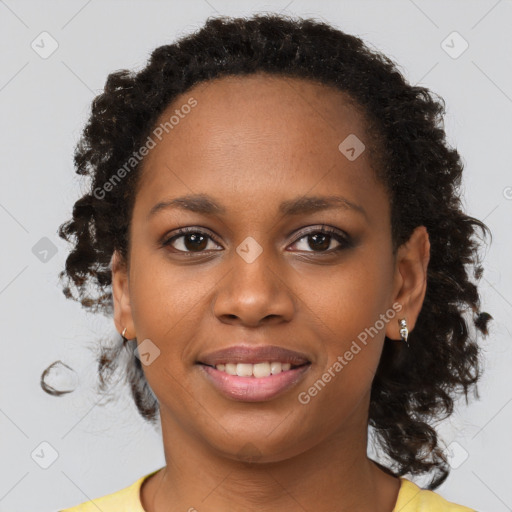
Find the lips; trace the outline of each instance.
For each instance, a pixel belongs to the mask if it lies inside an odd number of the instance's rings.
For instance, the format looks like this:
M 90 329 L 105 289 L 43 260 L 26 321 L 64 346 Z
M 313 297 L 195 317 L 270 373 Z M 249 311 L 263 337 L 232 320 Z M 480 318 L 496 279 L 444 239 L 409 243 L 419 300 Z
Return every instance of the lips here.
M 273 345 L 257 346 L 238 345 L 219 350 L 200 356 L 197 362 L 202 374 L 213 387 L 225 397 L 232 400 L 250 402 L 260 402 L 272 400 L 285 393 L 304 379 L 311 366 L 311 361 L 306 354 Z
M 198 357 L 198 363 L 213 367 L 219 364 L 228 364 L 226 363 L 236 364 L 240 363 L 253 364 L 261 363 L 271 361 L 277 361 L 283 363 L 289 363 L 291 367 L 295 367 L 307 364 L 311 362 L 307 355 L 275 345 L 256 346 L 238 345 L 218 350 Z

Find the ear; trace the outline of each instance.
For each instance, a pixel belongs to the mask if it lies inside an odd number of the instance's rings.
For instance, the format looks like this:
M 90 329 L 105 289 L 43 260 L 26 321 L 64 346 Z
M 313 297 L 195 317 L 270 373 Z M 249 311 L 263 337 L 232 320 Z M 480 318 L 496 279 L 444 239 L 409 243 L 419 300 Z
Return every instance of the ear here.
M 406 318 L 409 333 L 413 330 L 423 304 L 427 286 L 427 269 L 430 258 L 430 245 L 428 233 L 425 226 L 417 226 L 407 241 L 397 249 L 393 290 L 393 304 L 398 303 L 403 307 L 396 316 L 397 320 L 387 324 L 385 335 L 390 339 L 401 340 L 398 319 Z
M 120 334 L 127 328 L 125 336 L 128 340 L 136 337 L 132 316 L 130 300 L 128 272 L 126 263 L 116 250 L 112 257 L 112 289 L 114 309 L 114 321 L 117 329 Z

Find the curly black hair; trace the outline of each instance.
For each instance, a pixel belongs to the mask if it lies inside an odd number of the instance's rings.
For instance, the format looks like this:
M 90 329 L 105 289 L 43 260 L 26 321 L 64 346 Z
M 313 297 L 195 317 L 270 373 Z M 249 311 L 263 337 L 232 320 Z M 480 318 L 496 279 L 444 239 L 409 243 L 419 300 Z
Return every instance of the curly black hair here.
M 111 258 L 115 250 L 128 262 L 129 248 L 128 234 L 141 165 L 137 163 L 104 197 L 97 194 L 146 141 L 163 111 L 178 96 L 196 84 L 229 75 L 239 76 L 260 73 L 312 81 L 338 89 L 363 114 L 371 143 L 369 152 L 377 176 L 390 193 L 393 250 L 408 240 L 414 228 L 424 224 L 429 234 L 431 246 L 426 295 L 415 328 L 409 335 L 410 348 L 404 350 L 401 343 L 385 343 L 372 387 L 368 421 L 389 458 L 393 475 L 435 473 L 427 488 L 433 491 L 449 476 L 449 465 L 432 422 L 452 415 L 456 395 L 463 392 L 468 403 L 468 390 L 479 381 L 482 373 L 477 331 L 488 336 L 487 323 L 493 316 L 481 311 L 477 285 L 483 271 L 478 249 L 490 229 L 482 222 L 463 213 L 459 189 L 463 168 L 459 153 L 447 143 L 443 122 L 445 101 L 424 87 L 410 85 L 390 59 L 371 48 L 360 39 L 318 20 L 272 14 L 258 14 L 248 18 L 212 17 L 196 32 L 154 49 L 146 66 L 138 72 L 119 70 L 108 76 L 103 92 L 93 100 L 91 113 L 75 151 L 74 160 L 77 174 L 89 177 L 88 192 L 75 202 L 71 219 L 59 226 L 59 236 L 74 244 L 59 278 L 66 279 L 64 294 L 90 311 L 113 315 Z M 146 380 L 139 359 L 133 356 L 134 339 L 127 344 L 120 342 L 112 347 L 102 349 L 98 358 L 101 387 L 104 391 L 108 378 L 124 356 L 125 374 L 142 417 L 156 424 L 159 404 Z M 478 227 L 484 238 L 476 236 Z M 470 319 L 476 330 L 471 332 Z

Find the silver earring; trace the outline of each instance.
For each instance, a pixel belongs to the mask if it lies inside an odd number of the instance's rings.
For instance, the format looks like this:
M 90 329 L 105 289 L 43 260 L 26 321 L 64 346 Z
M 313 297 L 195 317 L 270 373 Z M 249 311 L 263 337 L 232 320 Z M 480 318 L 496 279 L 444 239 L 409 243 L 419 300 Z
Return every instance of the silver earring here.
M 401 340 L 406 343 L 406 344 L 409 349 L 408 339 L 408 335 L 409 333 L 406 320 L 405 318 L 399 320 Z

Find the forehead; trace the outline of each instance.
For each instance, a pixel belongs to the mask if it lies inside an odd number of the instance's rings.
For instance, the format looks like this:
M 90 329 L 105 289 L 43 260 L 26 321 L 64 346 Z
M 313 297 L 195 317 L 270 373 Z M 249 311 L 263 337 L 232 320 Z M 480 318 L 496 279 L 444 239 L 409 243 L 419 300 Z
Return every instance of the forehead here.
M 151 136 L 155 142 L 155 146 L 144 159 L 139 193 L 154 199 L 165 191 L 178 193 L 205 192 L 219 196 L 229 190 L 255 193 L 288 188 L 290 195 L 304 194 L 314 186 L 317 192 L 325 192 L 337 187 L 350 188 L 355 200 L 377 184 L 366 148 L 354 159 L 349 159 L 342 151 L 355 142 L 357 152 L 369 143 L 362 113 L 346 94 L 331 87 L 307 80 L 263 74 L 225 77 L 198 84 L 174 100 L 164 111 L 155 125 Z
M 155 128 L 161 132 L 158 141 L 165 138 L 167 147 L 186 146 L 192 132 L 194 136 L 193 143 L 202 150 L 209 150 L 227 145 L 234 147 L 245 142 L 264 143 L 273 148 L 287 142 L 310 141 L 307 148 L 312 152 L 317 145 L 321 151 L 327 145 L 337 141 L 345 134 L 357 133 L 362 140 L 366 138 L 363 114 L 347 94 L 332 87 L 307 80 L 260 73 L 252 75 L 223 77 L 199 84 L 175 99 L 160 116 Z M 188 106 L 192 100 L 196 104 L 192 109 Z

